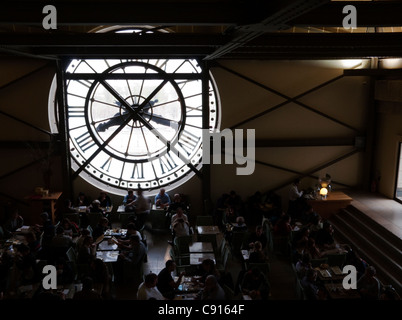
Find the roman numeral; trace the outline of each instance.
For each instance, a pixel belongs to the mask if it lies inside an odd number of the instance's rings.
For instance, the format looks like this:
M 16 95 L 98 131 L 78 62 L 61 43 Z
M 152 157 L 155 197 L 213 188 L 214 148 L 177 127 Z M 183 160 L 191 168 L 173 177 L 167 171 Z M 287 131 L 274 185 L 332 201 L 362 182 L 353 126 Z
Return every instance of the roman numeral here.
M 172 170 L 177 167 L 177 165 L 169 153 L 167 153 L 167 154 L 159 158 L 159 163 L 161 168 L 162 174 L 165 174 L 167 172 Z
M 85 113 L 84 106 L 68 106 L 68 116 L 69 118 L 76 117 L 84 117 L 85 115 Z
M 197 136 L 190 132 L 184 129 L 180 135 L 180 138 L 178 142 L 178 143 L 182 149 L 186 152 L 188 156 L 194 151 L 201 137 Z
M 106 161 L 101 167 L 104 171 L 106 166 L 106 170 L 108 173 L 111 165 L 112 159 L 112 157 L 109 157 Z
M 85 133 L 81 135 L 76 138 L 74 138 L 76 142 L 82 151 L 84 152 L 89 149 L 93 147 L 95 144 L 89 132 L 85 132 Z
M 135 163 L 134 166 L 132 173 L 131 179 L 143 179 L 144 177 L 143 163 Z

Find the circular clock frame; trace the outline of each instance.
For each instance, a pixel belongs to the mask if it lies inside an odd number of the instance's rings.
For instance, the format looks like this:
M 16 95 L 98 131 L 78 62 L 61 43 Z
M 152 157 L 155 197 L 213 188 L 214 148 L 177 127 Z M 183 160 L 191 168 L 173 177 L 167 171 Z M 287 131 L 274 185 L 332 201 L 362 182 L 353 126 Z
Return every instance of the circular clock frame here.
M 118 195 L 123 195 L 130 189 L 141 188 L 147 190 L 149 195 L 156 194 L 160 188 L 173 189 L 178 187 L 200 173 L 202 168 L 202 70 L 195 59 L 131 59 L 119 60 L 97 59 L 104 61 L 107 67 L 101 70 L 94 68 L 93 77 L 88 77 L 88 72 L 79 71 L 79 64 L 89 64 L 95 60 L 72 60 L 66 69 L 65 76 L 65 87 L 67 123 L 71 161 L 71 167 L 75 172 L 79 171 L 79 176 L 96 187 Z M 108 75 L 112 75 L 112 81 L 124 81 L 131 83 L 138 81 L 144 84 L 155 76 L 160 81 L 169 87 L 169 101 L 163 101 L 160 96 L 148 99 L 147 112 L 143 112 L 142 117 L 134 118 L 140 104 L 147 100 L 147 95 L 139 92 L 124 93 L 119 94 L 120 106 L 115 105 L 115 109 L 120 111 L 120 120 L 125 120 L 122 104 L 127 103 L 124 110 L 133 107 L 129 111 L 131 119 L 121 131 L 126 129 L 156 131 L 151 133 L 154 138 L 159 134 L 164 139 L 159 139 L 162 144 L 145 154 L 124 154 L 122 149 L 112 147 L 108 138 L 97 130 L 95 124 L 99 125 L 93 114 L 94 101 L 98 101 L 96 95 L 100 87 L 107 83 Z M 209 130 L 220 129 L 220 103 L 215 81 L 210 73 L 209 88 Z M 175 108 L 177 116 L 173 119 L 157 110 L 158 104 L 177 101 Z M 55 95 L 55 88 L 53 88 L 52 111 L 49 103 L 49 116 L 51 124 L 57 124 L 57 111 Z M 163 130 L 166 124 L 161 123 L 165 120 L 174 125 L 169 136 L 165 137 Z M 143 67 L 145 72 L 126 72 L 121 69 L 125 67 Z M 87 89 L 85 94 L 76 92 L 76 86 L 81 82 Z M 95 157 L 88 151 L 92 148 L 95 150 L 102 149 Z M 84 121 L 80 125 L 74 124 L 77 119 Z M 111 168 L 119 168 L 114 174 L 110 173 Z M 138 100 L 137 103 L 128 103 L 129 100 Z M 112 130 L 117 126 L 111 126 L 106 131 Z M 190 80 L 184 77 L 192 73 Z M 75 127 L 83 126 L 81 131 Z M 78 99 L 80 104 L 74 106 Z M 80 78 L 80 74 L 87 77 Z M 155 121 L 159 115 L 159 122 Z M 181 66 L 186 66 L 183 70 Z

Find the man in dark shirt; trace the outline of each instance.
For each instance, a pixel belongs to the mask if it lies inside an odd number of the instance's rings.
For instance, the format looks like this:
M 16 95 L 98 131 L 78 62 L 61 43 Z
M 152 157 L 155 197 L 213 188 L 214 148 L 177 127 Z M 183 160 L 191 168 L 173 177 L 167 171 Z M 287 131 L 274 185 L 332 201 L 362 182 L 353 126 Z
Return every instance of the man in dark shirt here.
M 164 297 L 168 299 L 174 299 L 175 294 L 175 290 L 177 289 L 181 282 L 183 275 L 184 277 L 184 272 L 180 273 L 179 277 L 177 281 L 174 281 L 173 277 L 172 276 L 172 272 L 176 269 L 176 265 L 174 261 L 172 260 L 167 260 L 164 268 L 159 272 L 158 277 L 157 287 Z

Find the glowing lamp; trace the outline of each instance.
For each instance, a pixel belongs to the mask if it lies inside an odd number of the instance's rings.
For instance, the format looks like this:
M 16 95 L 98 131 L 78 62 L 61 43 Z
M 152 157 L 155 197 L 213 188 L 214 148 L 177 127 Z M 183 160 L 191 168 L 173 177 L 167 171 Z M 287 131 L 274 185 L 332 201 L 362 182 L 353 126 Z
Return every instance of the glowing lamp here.
M 320 194 L 322 198 L 322 199 L 326 199 L 328 193 L 328 189 L 323 187 L 323 188 L 320 189 Z

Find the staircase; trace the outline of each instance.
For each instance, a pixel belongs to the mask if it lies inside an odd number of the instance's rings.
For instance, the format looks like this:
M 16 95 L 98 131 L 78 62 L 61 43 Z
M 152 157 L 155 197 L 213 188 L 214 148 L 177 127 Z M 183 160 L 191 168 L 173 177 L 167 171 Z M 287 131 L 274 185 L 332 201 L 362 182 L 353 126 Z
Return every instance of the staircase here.
M 330 221 L 333 225 L 335 229 L 335 234 L 338 241 L 348 243 L 358 252 L 361 257 L 376 268 L 378 278 L 386 285 L 392 285 L 400 296 L 402 293 L 402 240 L 398 237 L 366 215 L 354 206 L 350 205 L 336 214 L 330 217 Z

